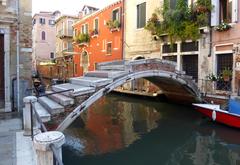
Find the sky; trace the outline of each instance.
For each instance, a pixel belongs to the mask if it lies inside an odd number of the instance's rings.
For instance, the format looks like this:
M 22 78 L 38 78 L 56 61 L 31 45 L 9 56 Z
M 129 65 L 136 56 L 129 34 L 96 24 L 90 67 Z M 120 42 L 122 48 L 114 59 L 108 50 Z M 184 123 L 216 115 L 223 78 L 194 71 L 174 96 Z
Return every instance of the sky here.
M 87 5 L 95 7 L 100 8 L 100 9 L 114 2 L 119 1 L 117 0 L 32 0 L 32 14 L 38 13 L 41 11 L 48 11 L 52 12 L 58 10 L 63 14 L 73 15 L 77 15 L 84 5 Z

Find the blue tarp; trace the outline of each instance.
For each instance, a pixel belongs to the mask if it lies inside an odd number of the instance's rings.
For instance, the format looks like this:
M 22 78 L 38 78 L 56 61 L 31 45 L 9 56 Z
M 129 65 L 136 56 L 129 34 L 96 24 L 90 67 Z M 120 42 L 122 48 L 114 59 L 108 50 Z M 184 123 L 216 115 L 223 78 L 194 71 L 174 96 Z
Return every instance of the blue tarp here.
M 229 112 L 232 113 L 240 115 L 240 100 L 234 99 L 230 99 L 229 102 Z

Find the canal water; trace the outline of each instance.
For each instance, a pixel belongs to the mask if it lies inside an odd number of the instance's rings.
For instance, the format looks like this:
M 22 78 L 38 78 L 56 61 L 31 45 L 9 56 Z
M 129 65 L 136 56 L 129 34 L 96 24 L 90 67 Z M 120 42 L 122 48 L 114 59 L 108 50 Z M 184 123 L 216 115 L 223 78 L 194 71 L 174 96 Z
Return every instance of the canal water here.
M 103 98 L 96 103 L 84 113 L 65 131 L 66 139 L 66 143 L 63 148 L 63 160 L 65 165 L 157 165 L 240 165 L 240 131 L 223 125 L 214 123 L 203 117 L 191 107 L 182 106 L 144 98 L 134 98 L 116 95 L 110 95 Z

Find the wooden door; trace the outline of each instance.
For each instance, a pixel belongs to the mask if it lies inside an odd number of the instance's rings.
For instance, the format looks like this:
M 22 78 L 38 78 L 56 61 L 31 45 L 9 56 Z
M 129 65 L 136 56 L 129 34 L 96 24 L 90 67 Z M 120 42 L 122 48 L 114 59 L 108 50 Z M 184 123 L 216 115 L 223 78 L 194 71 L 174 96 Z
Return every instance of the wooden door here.
M 4 35 L 2 34 L 0 34 L 0 102 L 4 100 L 4 92 L 5 94 L 4 85 Z

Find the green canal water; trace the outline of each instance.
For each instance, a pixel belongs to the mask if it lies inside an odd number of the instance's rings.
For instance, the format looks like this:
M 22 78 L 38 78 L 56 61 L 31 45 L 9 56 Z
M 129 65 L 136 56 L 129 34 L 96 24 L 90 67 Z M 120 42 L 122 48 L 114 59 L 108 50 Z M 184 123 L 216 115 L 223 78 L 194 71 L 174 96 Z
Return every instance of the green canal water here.
M 66 143 L 63 148 L 63 160 L 65 165 L 157 165 L 240 165 L 240 130 L 235 129 L 219 124 L 214 123 L 205 118 L 191 107 L 189 107 L 142 98 L 134 98 L 112 94 L 100 100 L 84 113 L 64 132 L 66 136 Z

